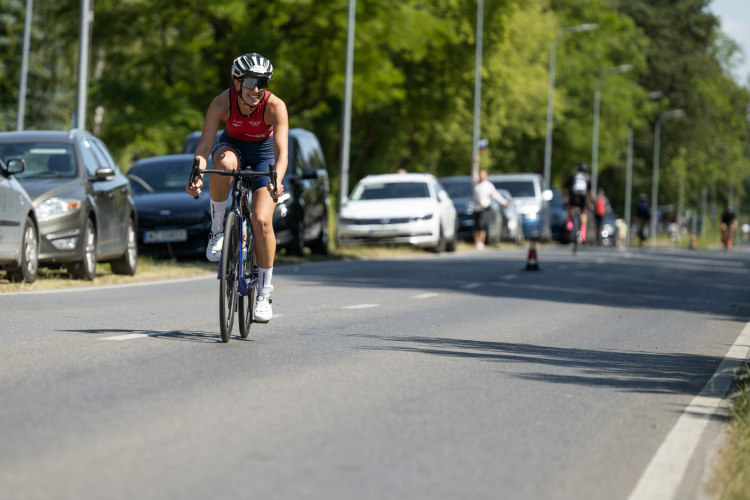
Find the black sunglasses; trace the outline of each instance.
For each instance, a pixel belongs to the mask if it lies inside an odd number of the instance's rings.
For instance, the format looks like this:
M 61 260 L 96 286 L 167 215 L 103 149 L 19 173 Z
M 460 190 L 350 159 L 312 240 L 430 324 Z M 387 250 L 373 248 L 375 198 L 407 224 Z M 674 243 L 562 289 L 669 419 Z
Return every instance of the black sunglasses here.
M 260 90 L 264 90 L 268 88 L 269 80 L 264 78 L 259 78 L 245 77 L 242 82 L 242 87 L 247 88 L 252 90 L 255 86 Z

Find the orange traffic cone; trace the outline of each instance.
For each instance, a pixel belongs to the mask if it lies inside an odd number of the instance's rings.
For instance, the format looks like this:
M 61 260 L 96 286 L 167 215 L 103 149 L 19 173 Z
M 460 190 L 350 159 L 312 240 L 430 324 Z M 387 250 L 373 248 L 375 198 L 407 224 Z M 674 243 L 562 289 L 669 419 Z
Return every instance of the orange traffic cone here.
M 695 249 L 696 245 L 696 238 L 695 234 L 691 234 L 689 249 Z
M 536 251 L 536 241 L 533 237 L 530 240 L 530 245 L 527 259 L 526 268 L 527 271 L 532 270 L 539 270 Z

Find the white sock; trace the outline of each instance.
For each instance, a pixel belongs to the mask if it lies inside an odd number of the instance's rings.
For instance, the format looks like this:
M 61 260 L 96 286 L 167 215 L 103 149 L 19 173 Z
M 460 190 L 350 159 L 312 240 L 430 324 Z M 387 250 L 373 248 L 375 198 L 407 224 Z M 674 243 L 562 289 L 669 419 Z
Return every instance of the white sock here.
M 271 283 L 273 270 L 273 267 L 267 269 L 258 267 L 259 275 L 259 295 L 269 295 L 273 292 L 273 287 Z
M 224 232 L 224 220 L 226 204 L 226 199 L 222 202 L 217 202 L 211 199 L 210 203 L 211 209 L 211 216 L 212 220 L 211 231 L 213 233 Z

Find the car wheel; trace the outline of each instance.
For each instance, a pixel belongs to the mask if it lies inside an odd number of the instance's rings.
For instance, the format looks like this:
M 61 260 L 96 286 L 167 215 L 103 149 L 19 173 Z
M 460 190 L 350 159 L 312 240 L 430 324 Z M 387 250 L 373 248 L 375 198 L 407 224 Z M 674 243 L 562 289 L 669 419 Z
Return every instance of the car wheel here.
M 304 223 L 301 219 L 297 223 L 296 228 L 293 232 L 292 238 L 292 242 L 287 246 L 287 252 L 292 255 L 298 256 L 302 256 L 304 253 Z
M 135 228 L 133 219 L 129 218 L 127 229 L 127 244 L 124 254 L 119 258 L 111 262 L 112 272 L 115 274 L 131 276 L 135 274 L 137 265 L 137 245 Z
M 38 233 L 35 225 L 31 217 L 27 217 L 24 228 L 22 245 L 21 258 L 18 268 L 8 269 L 7 276 L 10 281 L 33 283 L 37 277 L 39 261 L 38 260 Z
M 321 222 L 322 227 L 321 228 L 319 236 L 312 242 L 310 246 L 312 253 L 320 255 L 328 255 L 329 238 L 328 217 L 326 212 Z
M 457 226 L 454 230 L 453 235 L 451 239 L 447 241 L 445 248 L 445 250 L 449 252 L 453 252 L 456 250 L 457 246 L 457 238 L 458 240 L 457 231 Z
M 85 227 L 83 240 L 84 244 L 84 254 L 82 260 L 72 264 L 68 268 L 69 273 L 76 278 L 91 281 L 96 277 L 96 266 L 97 262 L 96 253 L 96 231 L 94 223 L 92 219 L 88 219 Z
M 437 243 L 433 248 L 432 246 L 432 251 L 435 253 L 440 253 L 444 251 L 446 247 L 446 239 L 445 239 L 442 226 L 440 226 L 439 237 Z

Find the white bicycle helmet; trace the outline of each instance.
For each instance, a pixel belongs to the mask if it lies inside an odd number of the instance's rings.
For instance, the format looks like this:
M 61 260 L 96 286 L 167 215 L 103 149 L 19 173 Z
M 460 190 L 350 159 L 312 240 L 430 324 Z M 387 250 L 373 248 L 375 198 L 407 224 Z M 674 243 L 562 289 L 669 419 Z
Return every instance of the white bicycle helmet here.
M 240 79 L 247 77 L 263 78 L 271 80 L 273 76 L 273 67 L 270 60 L 257 53 L 248 53 L 236 58 L 232 65 L 232 78 Z

